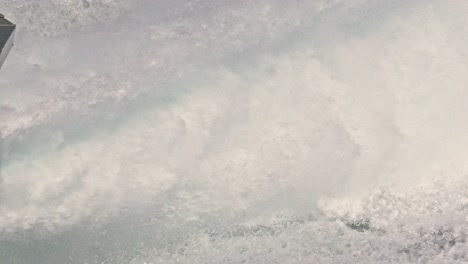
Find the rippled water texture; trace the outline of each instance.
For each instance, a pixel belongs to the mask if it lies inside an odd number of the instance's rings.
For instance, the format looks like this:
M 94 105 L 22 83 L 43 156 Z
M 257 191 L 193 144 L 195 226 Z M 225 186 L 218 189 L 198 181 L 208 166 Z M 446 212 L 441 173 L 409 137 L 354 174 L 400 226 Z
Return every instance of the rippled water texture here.
M 311 1 L 289 0 L 74 0 L 1 0 L 0 11 L 18 26 L 15 46 L 0 73 L 0 133 L 1 137 L 0 200 L 0 263 L 15 264 L 148 264 L 165 263 L 468 263 L 468 61 L 468 1 L 458 0 L 397 1 L 393 0 L 317 0 Z

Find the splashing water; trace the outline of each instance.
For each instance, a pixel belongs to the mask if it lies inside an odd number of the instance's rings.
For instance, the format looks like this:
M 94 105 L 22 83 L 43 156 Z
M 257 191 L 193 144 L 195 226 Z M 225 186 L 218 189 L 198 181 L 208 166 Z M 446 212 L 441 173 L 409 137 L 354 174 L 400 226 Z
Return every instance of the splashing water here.
M 16 45 L 0 73 L 0 263 L 90 263 L 356 263 L 466 263 L 468 259 L 468 74 L 468 33 L 465 1 L 379 1 L 179 0 L 58 1 L 3 0 L 0 9 L 11 20 L 18 24 Z

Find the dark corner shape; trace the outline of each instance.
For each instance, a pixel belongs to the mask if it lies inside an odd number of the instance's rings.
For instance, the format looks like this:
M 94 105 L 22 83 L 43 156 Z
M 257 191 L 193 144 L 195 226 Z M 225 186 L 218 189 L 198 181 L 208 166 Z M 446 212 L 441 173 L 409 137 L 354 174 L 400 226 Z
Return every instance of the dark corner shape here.
M 15 33 L 16 25 L 7 20 L 4 16 L 5 15 L 0 14 L 0 68 L 1 68 L 8 54 L 13 46 L 13 42 Z

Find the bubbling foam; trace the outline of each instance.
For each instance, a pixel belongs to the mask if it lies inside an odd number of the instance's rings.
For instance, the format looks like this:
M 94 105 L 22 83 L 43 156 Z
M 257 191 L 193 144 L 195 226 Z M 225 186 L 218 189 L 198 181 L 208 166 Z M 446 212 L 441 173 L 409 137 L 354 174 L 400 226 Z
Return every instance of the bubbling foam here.
M 427 5 L 412 1 L 399 5 L 387 1 L 332 2 L 324 1 L 304 6 L 298 1 L 282 16 L 284 1 L 265 1 L 258 5 L 243 1 L 228 4 L 187 1 L 152 3 L 150 7 L 163 6 L 169 10 L 162 18 L 155 18 L 140 5 L 132 5 L 129 12 L 141 15 L 140 30 L 133 24 L 117 28 L 100 28 L 93 38 L 101 48 L 90 58 L 72 43 L 84 35 L 69 28 L 70 38 L 57 39 L 58 55 L 70 66 L 66 72 L 48 56 L 38 55 L 40 66 L 31 72 L 32 79 L 21 80 L 17 63 L 10 68 L 13 78 L 0 83 L 27 87 L 31 94 L 24 98 L 26 91 L 2 92 L 19 104 L 4 103 L 1 128 L 4 138 L 0 214 L 0 230 L 20 249 L 51 250 L 34 243 L 23 246 L 14 234 L 22 234 L 36 242 L 38 233 L 52 245 L 61 245 L 57 258 L 63 260 L 74 254 L 77 262 L 148 263 L 227 263 L 263 261 L 297 263 L 320 259 L 324 263 L 345 262 L 354 257 L 358 262 L 440 261 L 444 257 L 461 264 L 466 256 L 466 187 L 468 140 L 466 56 L 466 4 L 433 0 Z M 114 34 L 123 34 L 128 41 L 115 43 Z M 22 259 L 9 251 L 10 259 Z M 88 241 L 95 242 L 96 248 L 89 248 Z M 44 80 L 39 86 L 30 80 Z M 110 241 L 122 241 L 122 247 Z

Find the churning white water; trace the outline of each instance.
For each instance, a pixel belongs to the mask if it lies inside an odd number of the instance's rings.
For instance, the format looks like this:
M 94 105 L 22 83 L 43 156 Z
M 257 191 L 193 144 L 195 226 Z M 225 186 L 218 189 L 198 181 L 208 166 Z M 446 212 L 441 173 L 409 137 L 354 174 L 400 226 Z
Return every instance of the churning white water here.
M 0 11 L 18 26 L 15 46 L 0 73 L 0 264 L 37 264 L 276 263 L 468 263 L 468 26 L 468 2 L 463 0 L 309 0 L 72 0 L 1 0 Z

